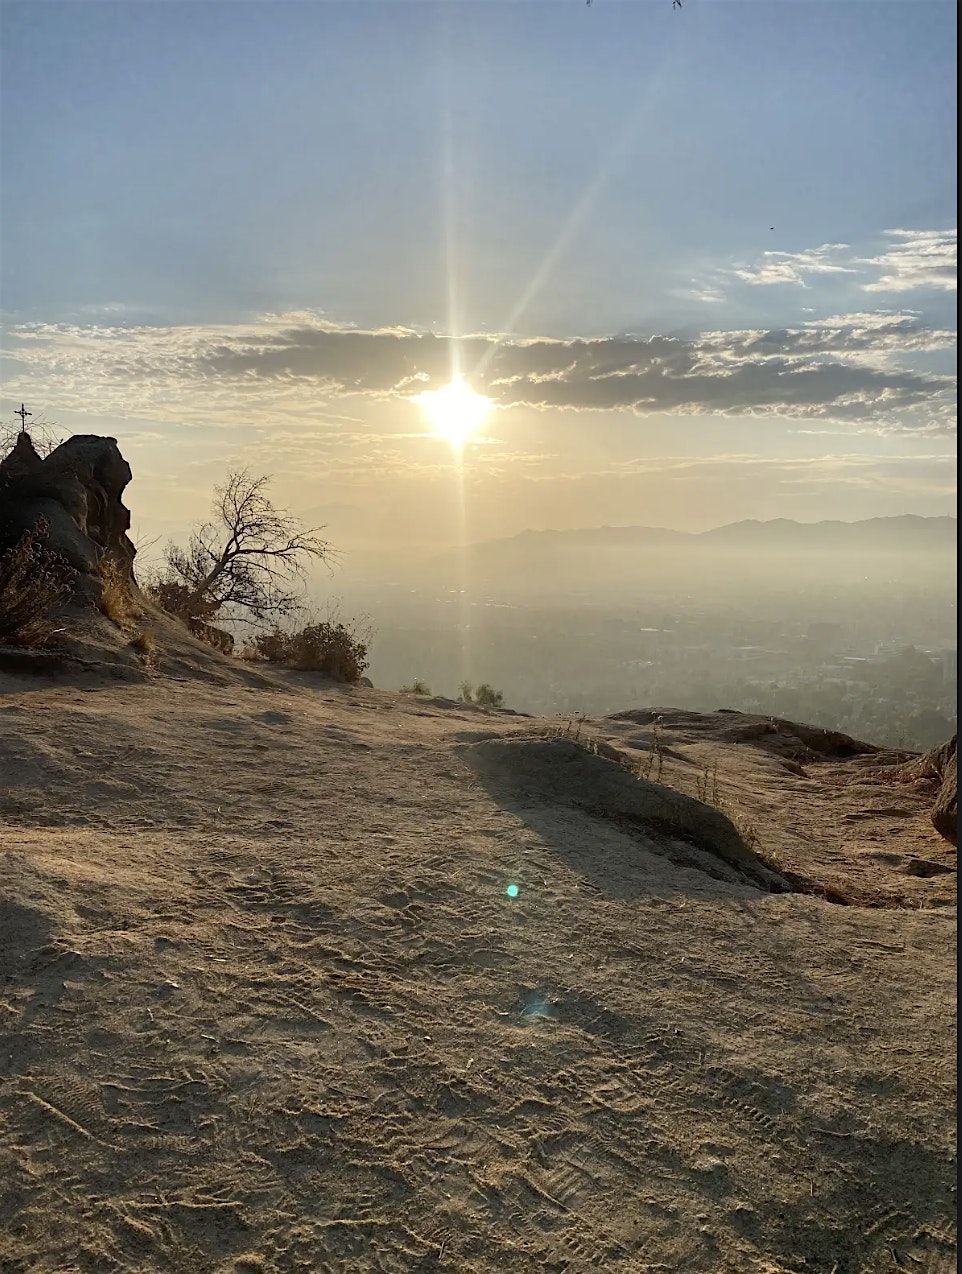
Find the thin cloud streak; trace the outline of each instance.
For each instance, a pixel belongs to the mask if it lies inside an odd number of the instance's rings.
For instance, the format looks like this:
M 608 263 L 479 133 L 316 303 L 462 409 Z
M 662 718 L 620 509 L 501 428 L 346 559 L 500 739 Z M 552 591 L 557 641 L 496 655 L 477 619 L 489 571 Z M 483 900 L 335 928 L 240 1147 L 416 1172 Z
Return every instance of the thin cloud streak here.
M 872 256 L 858 256 L 844 243 L 824 244 L 815 248 L 794 252 L 768 250 L 756 262 L 736 264 L 721 274 L 750 286 L 791 285 L 807 289 L 818 276 L 850 275 L 861 291 L 873 293 L 899 293 L 911 291 L 955 291 L 957 287 L 957 230 L 951 228 L 942 230 L 891 229 L 883 232 L 883 239 L 890 241 L 879 254 Z M 875 271 L 879 277 L 863 281 L 868 268 Z
M 741 281 L 754 286 L 765 286 L 791 284 L 805 288 L 809 286 L 809 276 L 831 274 L 854 274 L 854 268 L 837 260 L 838 254 L 848 249 L 848 244 L 824 244 L 816 248 L 794 253 L 770 250 L 763 253 L 761 261 L 755 265 L 736 267 L 731 272 L 733 276 Z
M 953 292 L 957 290 L 957 232 L 955 228 L 943 231 L 918 231 L 899 229 L 886 231 L 886 236 L 895 241 L 890 250 L 876 257 L 864 259 L 862 263 L 873 266 L 883 271 L 881 278 L 862 286 L 866 292 L 902 292 L 920 289 L 930 289 Z

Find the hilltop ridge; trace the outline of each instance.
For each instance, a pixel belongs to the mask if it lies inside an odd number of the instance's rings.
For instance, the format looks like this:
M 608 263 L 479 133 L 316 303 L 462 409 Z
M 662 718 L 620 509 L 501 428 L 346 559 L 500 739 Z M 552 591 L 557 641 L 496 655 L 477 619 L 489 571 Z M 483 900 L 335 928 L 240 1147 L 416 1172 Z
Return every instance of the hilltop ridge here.
M 555 1271 L 667 1269 L 743 1274 L 747 1270 L 884 1270 L 892 1255 L 944 1274 L 952 1267 L 954 850 L 931 826 L 932 782 L 899 777 L 906 758 L 819 731 L 768 732 L 742 714 L 631 710 L 596 722 L 537 721 L 445 701 L 326 683 L 311 674 L 268 673 L 254 682 L 156 676 L 134 685 L 87 671 L 55 680 L 0 676 L 0 1008 L 2 1012 L 0 1268 L 24 1273 L 46 1267 L 192 1274 Z

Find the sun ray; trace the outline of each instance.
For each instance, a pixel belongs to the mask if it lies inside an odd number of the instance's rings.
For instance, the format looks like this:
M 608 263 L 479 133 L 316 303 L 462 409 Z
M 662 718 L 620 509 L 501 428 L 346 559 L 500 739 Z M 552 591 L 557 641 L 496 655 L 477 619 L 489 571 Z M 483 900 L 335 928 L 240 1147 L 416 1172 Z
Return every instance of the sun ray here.
M 513 335 L 517 324 L 534 298 L 539 293 L 553 273 L 558 263 L 595 208 L 609 181 L 628 157 L 651 104 L 667 74 L 669 67 L 680 56 L 677 45 L 672 56 L 664 62 L 658 72 L 648 83 L 637 106 L 623 123 L 604 154 L 595 174 L 577 199 L 495 338 L 488 345 L 474 369 L 474 377 L 482 376 L 501 345 Z

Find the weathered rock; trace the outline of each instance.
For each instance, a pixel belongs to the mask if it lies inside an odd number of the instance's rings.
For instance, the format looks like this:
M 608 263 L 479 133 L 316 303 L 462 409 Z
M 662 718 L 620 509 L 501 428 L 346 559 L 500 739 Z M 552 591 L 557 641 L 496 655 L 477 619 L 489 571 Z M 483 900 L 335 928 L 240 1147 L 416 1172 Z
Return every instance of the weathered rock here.
M 791 762 L 802 763 L 828 758 L 844 758 L 866 756 L 881 753 L 881 748 L 839 732 L 775 717 L 741 712 L 728 708 L 706 713 L 670 708 L 628 710 L 612 714 L 606 719 L 621 725 L 658 726 L 671 736 L 709 737 L 720 742 L 751 744 Z
M 931 815 L 933 825 L 942 837 L 957 845 L 957 736 L 953 736 L 952 740 L 940 749 L 941 783 Z
M 903 765 L 897 772 L 898 779 L 924 786 L 931 784 L 935 790 L 935 799 L 931 815 L 933 825 L 942 837 L 957 845 L 957 736 L 953 735 L 949 741 Z
M 38 455 L 27 433 L 21 433 L 12 451 L 0 463 L 0 552 L 15 545 L 26 532 L 45 523 L 45 543 L 77 572 L 77 593 L 96 599 L 100 592 L 100 571 L 107 560 L 125 580 L 133 582 L 133 563 L 136 551 L 127 534 L 131 515 L 122 502 L 122 493 L 133 475 L 114 438 L 80 434 L 67 440 L 45 458 Z
M 585 744 L 569 738 L 513 735 L 504 737 L 491 736 L 465 746 L 461 754 L 483 781 L 524 804 L 536 800 L 573 806 L 626 827 L 635 827 L 674 841 L 690 843 L 687 861 L 706 870 L 722 879 L 750 884 L 772 892 L 791 892 L 794 886 L 786 877 L 768 867 L 745 841 L 727 816 L 718 809 L 667 786 L 637 777 L 622 765 L 623 754 L 608 745 L 603 753 L 594 738 Z
M 213 613 L 198 617 L 197 629 L 176 617 L 176 611 L 139 592 L 133 568 L 136 550 L 128 535 L 131 518 L 122 498 L 132 473 L 114 438 L 89 435 L 74 436 L 46 456 L 39 455 L 27 433 L 21 433 L 11 451 L 0 462 L 0 554 L 20 543 L 25 533 L 38 530 L 37 542 L 58 557 L 49 570 L 65 588 L 48 607 L 55 626 L 51 647 L 43 650 L 4 646 L 0 651 L 0 675 L 19 677 L 26 675 L 115 677 L 137 681 L 163 674 L 227 684 L 265 684 L 262 674 L 223 658 L 233 650 L 233 636 L 212 626 Z

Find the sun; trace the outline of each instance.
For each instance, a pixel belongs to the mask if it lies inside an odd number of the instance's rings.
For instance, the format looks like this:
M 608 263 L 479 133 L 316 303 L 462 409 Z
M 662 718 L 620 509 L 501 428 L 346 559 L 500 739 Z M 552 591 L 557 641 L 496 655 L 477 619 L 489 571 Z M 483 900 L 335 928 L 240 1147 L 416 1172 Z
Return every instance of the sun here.
M 440 389 L 421 393 L 416 398 L 435 433 L 444 438 L 455 448 L 460 450 L 485 420 L 492 406 L 492 400 L 476 392 L 459 376 L 454 376 L 449 384 Z

